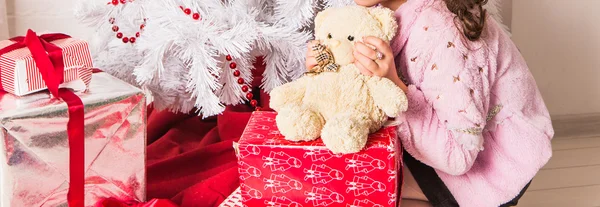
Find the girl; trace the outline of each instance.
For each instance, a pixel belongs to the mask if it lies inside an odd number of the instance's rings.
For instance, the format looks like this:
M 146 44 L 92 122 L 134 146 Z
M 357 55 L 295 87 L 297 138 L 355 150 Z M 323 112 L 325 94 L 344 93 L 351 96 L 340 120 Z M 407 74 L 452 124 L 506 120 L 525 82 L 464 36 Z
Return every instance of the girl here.
M 409 109 L 401 118 L 405 122 L 400 126 L 399 135 L 406 152 L 404 177 L 406 181 L 402 192 L 403 206 L 471 206 L 478 207 L 515 205 L 533 177 L 551 156 L 551 139 L 554 134 L 547 109 L 524 60 L 516 47 L 497 23 L 487 15 L 482 7 L 488 0 L 354 0 L 358 4 L 364 6 L 380 5 L 394 10 L 399 26 L 397 35 L 390 45 L 375 37 L 366 37 L 362 43 L 356 42 L 355 46 L 354 61 L 364 75 L 373 75 L 388 78 L 404 90 L 409 98 Z M 312 68 L 316 62 L 311 52 L 307 52 L 307 69 Z M 375 46 L 375 51 L 364 44 Z

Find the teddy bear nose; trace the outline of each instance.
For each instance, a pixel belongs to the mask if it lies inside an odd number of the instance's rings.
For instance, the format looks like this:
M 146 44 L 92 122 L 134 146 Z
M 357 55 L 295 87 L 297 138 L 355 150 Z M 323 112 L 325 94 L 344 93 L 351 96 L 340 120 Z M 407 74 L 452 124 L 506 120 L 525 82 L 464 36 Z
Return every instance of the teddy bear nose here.
M 329 40 L 329 45 L 332 47 L 336 47 L 340 45 L 341 42 L 338 40 L 331 40 L 330 42 Z

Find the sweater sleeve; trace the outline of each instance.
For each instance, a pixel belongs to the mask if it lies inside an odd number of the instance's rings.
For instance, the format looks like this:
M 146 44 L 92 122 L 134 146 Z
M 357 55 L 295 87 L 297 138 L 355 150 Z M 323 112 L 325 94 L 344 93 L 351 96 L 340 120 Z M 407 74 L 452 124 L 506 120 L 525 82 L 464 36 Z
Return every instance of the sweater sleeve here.
M 481 71 L 486 67 L 485 49 L 469 50 L 463 46 L 458 32 L 447 29 L 435 38 L 430 38 L 428 43 L 419 41 L 408 43 L 407 47 L 411 47 L 411 44 L 419 46 L 423 52 L 415 52 L 407 65 L 413 74 L 413 79 L 417 81 L 414 85 L 410 85 L 407 94 L 409 102 L 409 108 L 405 115 L 411 136 L 400 137 L 405 148 L 413 157 L 436 169 L 452 175 L 461 175 L 469 171 L 477 157 L 479 151 L 483 150 L 483 137 L 482 133 L 486 123 L 487 113 L 489 102 L 489 94 L 487 78 Z
M 438 110 L 434 109 L 433 105 L 428 102 L 424 93 L 413 85 L 410 84 L 408 94 L 410 108 L 406 115 L 406 121 L 408 122 L 412 136 L 401 137 L 405 149 L 418 160 L 436 169 L 452 175 L 461 175 L 465 173 L 470 169 L 483 145 L 483 139 L 480 128 L 472 127 L 468 127 L 477 120 L 470 120 L 466 117 L 454 117 L 450 120 L 460 123 L 450 127 L 447 125 L 450 121 L 440 119 L 440 114 L 449 112 L 451 108 Z

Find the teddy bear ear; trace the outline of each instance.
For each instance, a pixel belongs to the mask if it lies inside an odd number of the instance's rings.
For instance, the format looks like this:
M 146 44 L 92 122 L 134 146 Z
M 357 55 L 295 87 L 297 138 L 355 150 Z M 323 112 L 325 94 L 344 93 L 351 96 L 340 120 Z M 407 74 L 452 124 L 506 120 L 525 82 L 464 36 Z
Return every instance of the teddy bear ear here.
M 381 23 L 384 34 L 388 41 L 391 41 L 392 39 L 396 34 L 398 26 L 393 11 L 387 8 L 383 7 L 373 7 L 369 8 L 369 13 L 373 16 Z
M 323 10 L 316 15 L 314 22 L 315 25 L 314 30 L 317 31 L 321 26 L 326 17 L 331 13 L 334 8 L 328 8 L 324 10 Z

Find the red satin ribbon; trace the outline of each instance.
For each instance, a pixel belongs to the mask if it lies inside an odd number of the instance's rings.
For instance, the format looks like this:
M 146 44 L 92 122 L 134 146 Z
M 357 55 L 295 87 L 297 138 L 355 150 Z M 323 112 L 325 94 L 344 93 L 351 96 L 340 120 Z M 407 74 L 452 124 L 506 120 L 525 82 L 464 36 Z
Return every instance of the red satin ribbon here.
M 84 207 L 84 176 L 85 172 L 84 159 L 85 155 L 84 150 L 84 106 L 80 98 L 70 90 L 66 89 L 59 89 L 59 85 L 64 81 L 64 66 L 62 53 L 62 49 L 50 42 L 61 39 L 70 38 L 70 36 L 62 34 L 47 34 L 39 36 L 31 30 L 28 30 L 26 37 L 16 37 L 10 40 L 17 42 L 0 50 L 0 56 L 11 51 L 27 47 L 31 53 L 36 65 L 39 70 L 46 85 L 53 96 L 61 99 L 67 103 L 69 118 L 67 126 L 70 153 L 69 170 L 69 190 L 67 196 L 69 207 Z M 0 90 L 2 89 L 1 80 L 0 81 Z

